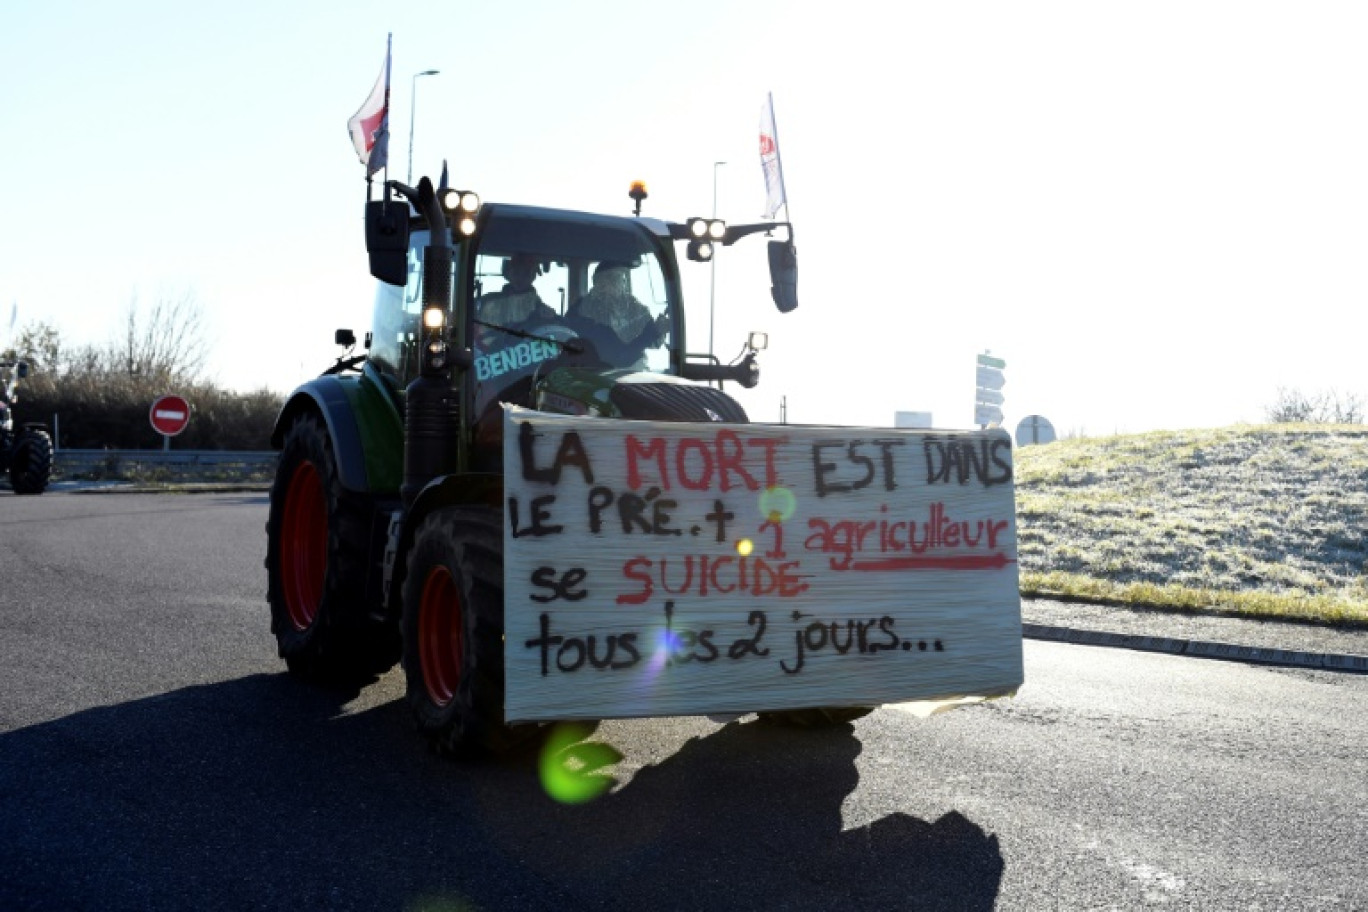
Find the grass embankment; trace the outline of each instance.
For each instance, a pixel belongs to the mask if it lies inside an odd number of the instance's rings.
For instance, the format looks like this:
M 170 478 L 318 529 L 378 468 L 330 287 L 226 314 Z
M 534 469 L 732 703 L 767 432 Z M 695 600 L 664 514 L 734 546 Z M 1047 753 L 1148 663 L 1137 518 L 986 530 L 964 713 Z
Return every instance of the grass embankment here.
M 1022 594 L 1325 622 L 1340 625 L 1368 626 L 1368 426 L 1272 425 L 1076 439 L 1016 449 L 1017 508 Z

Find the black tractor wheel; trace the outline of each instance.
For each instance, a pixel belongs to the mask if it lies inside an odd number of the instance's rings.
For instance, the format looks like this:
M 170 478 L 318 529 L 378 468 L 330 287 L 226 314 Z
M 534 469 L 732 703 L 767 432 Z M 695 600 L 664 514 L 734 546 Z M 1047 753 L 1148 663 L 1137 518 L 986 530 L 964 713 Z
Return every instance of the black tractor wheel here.
M 379 619 L 366 601 L 366 568 L 371 523 L 361 503 L 341 487 L 331 441 L 320 417 L 306 413 L 295 420 L 286 433 L 271 493 L 267 533 L 268 600 L 279 653 L 292 672 L 311 679 L 340 683 L 357 683 L 392 667 L 399 657 L 398 626 Z
M 858 706 L 854 707 L 820 707 L 791 710 L 761 712 L 757 714 L 762 722 L 796 728 L 816 729 L 833 727 L 851 722 L 871 713 L 875 707 Z
M 43 493 L 50 483 L 53 463 L 53 443 L 46 430 L 27 428 L 20 432 L 15 441 L 11 455 L 9 472 L 11 485 L 14 493 L 22 495 L 35 495 Z
M 503 609 L 503 535 L 498 516 L 488 509 L 452 507 L 436 511 L 420 524 L 409 553 L 403 587 L 403 658 L 408 700 L 418 727 L 441 753 L 465 754 L 506 751 L 535 729 L 530 726 L 510 727 L 504 724 Z

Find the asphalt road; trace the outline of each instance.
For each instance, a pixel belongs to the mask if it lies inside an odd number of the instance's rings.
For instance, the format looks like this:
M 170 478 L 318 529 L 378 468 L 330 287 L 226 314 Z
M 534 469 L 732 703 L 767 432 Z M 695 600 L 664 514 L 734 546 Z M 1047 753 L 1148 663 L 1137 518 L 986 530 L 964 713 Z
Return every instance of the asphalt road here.
M 410 728 L 397 671 L 355 694 L 321 690 L 290 679 L 275 656 L 264 600 L 263 494 L 12 497 L 0 505 L 0 909 L 663 909 L 736 908 L 1079 909 L 1169 906 L 1211 909 L 1368 909 L 1368 676 L 1027 641 L 1026 685 L 1016 698 L 923 719 L 895 706 L 833 732 L 795 733 L 745 719 L 727 724 L 696 718 L 606 722 L 594 736 L 623 752 L 614 790 L 588 805 L 559 805 L 540 787 L 535 751 L 496 762 L 458 763 L 431 755 Z

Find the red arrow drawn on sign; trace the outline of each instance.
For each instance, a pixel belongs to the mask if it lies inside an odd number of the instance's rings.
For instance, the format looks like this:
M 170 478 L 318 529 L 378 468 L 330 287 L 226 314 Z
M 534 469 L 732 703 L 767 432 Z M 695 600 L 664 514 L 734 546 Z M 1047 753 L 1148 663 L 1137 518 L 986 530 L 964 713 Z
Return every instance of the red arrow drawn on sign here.
M 861 571 L 928 570 L 932 569 L 965 570 L 999 569 L 1014 561 L 1001 552 L 987 555 L 969 555 L 909 556 L 853 562 L 852 570 Z

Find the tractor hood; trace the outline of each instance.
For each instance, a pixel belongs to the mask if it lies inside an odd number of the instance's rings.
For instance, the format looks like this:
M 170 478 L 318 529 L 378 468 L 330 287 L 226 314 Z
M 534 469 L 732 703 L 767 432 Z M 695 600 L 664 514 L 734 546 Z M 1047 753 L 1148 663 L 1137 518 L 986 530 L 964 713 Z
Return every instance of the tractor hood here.
M 723 391 L 704 384 L 661 373 L 630 370 L 606 371 L 569 367 L 553 371 L 538 382 L 534 390 L 533 400 L 537 409 L 546 412 L 636 420 L 747 423 L 748 418 L 743 408 Z

